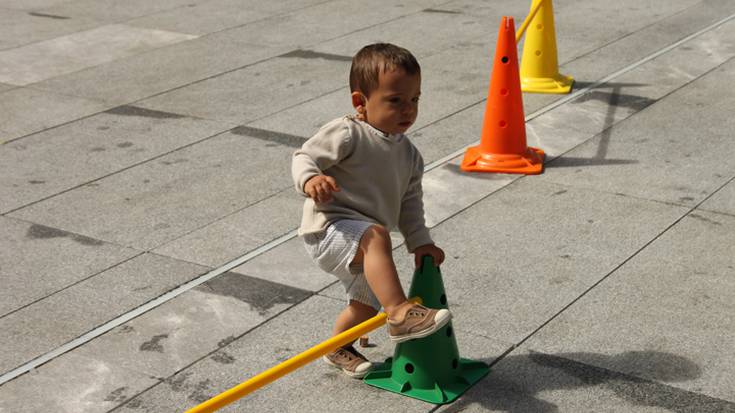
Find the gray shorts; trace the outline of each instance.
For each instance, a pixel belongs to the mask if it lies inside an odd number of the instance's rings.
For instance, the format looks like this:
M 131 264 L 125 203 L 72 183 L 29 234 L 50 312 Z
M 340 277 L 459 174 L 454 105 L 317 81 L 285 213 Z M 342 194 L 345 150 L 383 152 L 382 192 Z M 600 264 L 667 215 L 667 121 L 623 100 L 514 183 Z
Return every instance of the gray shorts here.
M 328 226 L 324 232 L 304 235 L 305 248 L 317 265 L 323 270 L 337 277 L 342 283 L 350 299 L 363 303 L 379 310 L 381 305 L 367 283 L 362 264 L 350 265 L 357 253 L 363 233 L 373 224 L 369 222 L 354 220 L 338 220 Z

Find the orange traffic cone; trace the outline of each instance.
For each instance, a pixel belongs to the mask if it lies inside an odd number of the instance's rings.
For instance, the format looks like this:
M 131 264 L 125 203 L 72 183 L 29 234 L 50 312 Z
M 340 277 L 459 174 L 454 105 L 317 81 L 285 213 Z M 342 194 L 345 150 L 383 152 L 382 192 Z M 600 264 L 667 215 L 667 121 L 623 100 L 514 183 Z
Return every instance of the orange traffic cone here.
M 540 149 L 526 146 L 525 120 L 519 74 L 513 17 L 503 17 L 499 32 L 483 123 L 480 145 L 468 148 L 461 164 L 461 169 L 467 171 L 495 172 L 525 174 L 540 174 L 543 169 L 544 152 Z

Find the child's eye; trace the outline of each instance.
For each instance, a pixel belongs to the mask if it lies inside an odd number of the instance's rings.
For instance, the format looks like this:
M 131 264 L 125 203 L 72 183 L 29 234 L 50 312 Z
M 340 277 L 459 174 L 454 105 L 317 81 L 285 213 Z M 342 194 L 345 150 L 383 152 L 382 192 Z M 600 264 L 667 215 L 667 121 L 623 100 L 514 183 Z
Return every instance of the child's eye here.
M 400 102 L 400 98 L 398 97 L 391 97 L 390 99 L 389 97 L 389 102 L 393 104 L 399 104 Z

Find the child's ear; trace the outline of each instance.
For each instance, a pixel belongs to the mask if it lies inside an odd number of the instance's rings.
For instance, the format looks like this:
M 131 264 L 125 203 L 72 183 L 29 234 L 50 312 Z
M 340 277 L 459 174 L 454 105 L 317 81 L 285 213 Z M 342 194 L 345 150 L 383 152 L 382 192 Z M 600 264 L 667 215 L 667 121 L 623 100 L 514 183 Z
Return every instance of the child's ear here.
M 353 91 L 351 95 L 352 104 L 353 106 L 356 110 L 358 114 L 364 114 L 365 110 L 365 98 L 363 94 L 357 91 Z

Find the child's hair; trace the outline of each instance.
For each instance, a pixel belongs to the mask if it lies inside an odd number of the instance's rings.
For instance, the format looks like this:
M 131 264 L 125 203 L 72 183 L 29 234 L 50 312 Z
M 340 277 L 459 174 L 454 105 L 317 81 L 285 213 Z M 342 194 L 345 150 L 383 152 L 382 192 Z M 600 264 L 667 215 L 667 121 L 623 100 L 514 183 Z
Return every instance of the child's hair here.
M 397 69 L 401 69 L 410 75 L 420 74 L 420 66 L 416 59 L 407 49 L 388 43 L 376 43 L 363 47 L 353 58 L 350 73 L 350 86 L 351 92 L 358 91 L 368 96 L 374 90 L 378 87 L 378 79 L 380 73 Z

